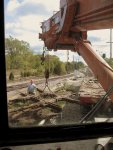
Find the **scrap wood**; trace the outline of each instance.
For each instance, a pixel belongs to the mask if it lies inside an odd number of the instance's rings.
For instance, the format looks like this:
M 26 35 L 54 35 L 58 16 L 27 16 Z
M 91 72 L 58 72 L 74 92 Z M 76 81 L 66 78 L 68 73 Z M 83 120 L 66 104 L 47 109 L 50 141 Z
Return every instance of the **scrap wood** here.
M 22 102 L 26 101 L 25 102 L 28 100 L 32 100 L 39 101 L 39 96 L 32 95 L 28 95 L 25 97 L 19 97 L 10 101 L 8 104 L 11 105 L 13 103 L 20 102 L 24 101 Z
M 59 97 L 58 96 L 57 101 L 66 101 L 71 103 L 75 103 L 80 105 L 80 101 L 78 100 L 73 99 L 68 97 Z
M 9 115 L 9 119 L 10 117 L 12 121 L 13 120 L 20 118 L 22 115 L 23 117 L 25 112 L 26 113 L 30 111 L 30 113 L 39 111 L 43 108 L 41 107 L 33 109 L 30 109 L 32 110 L 27 109 L 12 115 L 12 114 Z
M 25 93 L 19 92 L 21 96 L 27 96 L 27 94 Z
M 47 106 L 50 107 L 51 107 L 58 110 L 58 111 L 62 111 L 62 108 L 58 105 L 54 103 L 48 102 L 46 102 Z
M 54 93 L 49 93 L 45 92 L 47 93 L 43 93 L 39 96 L 41 96 L 44 98 L 49 97 L 53 98 L 58 96 Z
M 51 113 L 47 114 L 43 114 L 39 116 L 43 119 L 47 119 L 47 120 L 51 118 L 59 115 L 59 113 Z
M 59 115 L 59 113 L 49 113 L 47 116 L 48 120 L 49 119 L 51 118 Z
M 10 110 L 9 113 L 15 113 L 19 111 L 25 111 L 27 109 L 36 109 L 34 108 L 45 106 L 45 104 L 40 103 L 36 103 L 34 104 L 30 104 L 32 105 L 22 107 L 15 110 Z

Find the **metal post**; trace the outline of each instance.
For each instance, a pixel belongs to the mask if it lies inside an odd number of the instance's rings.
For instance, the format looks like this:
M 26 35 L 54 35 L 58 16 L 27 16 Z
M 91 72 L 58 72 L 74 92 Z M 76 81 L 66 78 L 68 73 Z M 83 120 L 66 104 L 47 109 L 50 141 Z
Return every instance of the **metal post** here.
M 66 70 L 68 75 L 69 71 L 69 69 L 68 71 L 69 67 L 69 63 L 68 65 L 69 61 L 69 50 L 67 50 L 67 70 Z
M 112 29 L 110 29 L 110 60 L 112 57 Z

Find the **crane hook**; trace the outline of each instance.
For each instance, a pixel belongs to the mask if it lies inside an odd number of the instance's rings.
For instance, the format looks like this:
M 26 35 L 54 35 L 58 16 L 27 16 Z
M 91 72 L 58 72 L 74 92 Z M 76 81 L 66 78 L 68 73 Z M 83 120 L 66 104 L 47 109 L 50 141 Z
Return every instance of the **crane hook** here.
M 45 57 L 45 47 L 43 47 L 43 52 L 41 58 L 41 65 L 44 65 Z

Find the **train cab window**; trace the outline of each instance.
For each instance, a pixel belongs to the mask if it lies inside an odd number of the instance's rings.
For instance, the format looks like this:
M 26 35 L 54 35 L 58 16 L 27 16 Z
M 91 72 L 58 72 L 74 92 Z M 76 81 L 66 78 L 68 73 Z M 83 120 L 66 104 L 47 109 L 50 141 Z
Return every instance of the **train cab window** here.
M 33 45 L 37 44 L 36 39 L 34 32 L 34 28 L 39 26 L 35 25 L 36 20 L 31 21 L 30 16 L 19 14 L 22 6 L 24 2 L 18 2 L 20 5 L 20 9 L 10 10 L 11 4 L 14 2 L 8 1 L 5 4 L 5 47 L 6 71 L 7 87 L 8 109 L 9 125 L 13 127 L 36 126 L 52 126 L 68 124 L 97 123 L 95 122 L 107 121 L 112 122 L 113 109 L 113 105 L 109 97 L 112 91 L 112 87 L 106 93 L 102 87 L 88 67 L 81 61 L 74 61 L 74 55 L 76 54 L 70 52 L 73 57 L 68 63 L 69 54 L 66 54 L 65 59 L 65 63 L 62 57 L 60 61 L 58 56 L 50 56 L 49 60 L 45 58 L 45 64 L 41 66 L 40 52 L 39 48 L 35 49 Z M 50 18 L 42 23 L 42 32 L 49 32 L 50 28 L 50 21 L 53 25 L 59 22 L 59 11 Z M 47 70 L 48 68 L 50 76 L 47 79 L 44 73 L 46 68 Z M 12 17 L 10 13 L 15 10 L 17 12 Z M 61 8 L 61 17 L 63 14 L 64 8 Z M 35 19 L 35 13 L 32 19 Z M 47 83 L 50 77 L 50 83 Z M 10 20 L 14 20 L 13 24 Z M 58 79 L 56 79 L 56 75 L 58 75 Z M 37 14 L 38 17 L 42 15 Z M 88 75 L 87 72 L 91 72 Z M 45 87 L 45 81 L 47 82 Z M 39 46 L 41 44 L 38 42 Z M 47 89 L 45 89 L 47 85 Z
M 19 0 L 15 1 L 9 0 L 5 0 L 4 5 L 4 18 L 1 27 L 2 28 L 1 33 L 3 32 L 5 26 L 5 31 L 2 35 L 1 41 L 3 45 L 0 56 L 2 61 L 0 65 L 3 71 L 1 74 L 1 86 L 2 84 L 1 95 L 5 98 L 0 101 L 1 124 L 0 127 L 1 131 L 5 132 L 7 136 L 4 135 L 1 144 L 8 146 L 7 145 L 24 144 L 35 144 L 37 143 L 65 141 L 72 140 L 94 138 L 101 136 L 112 135 L 111 131 L 113 128 L 113 104 L 112 100 L 113 96 L 113 88 L 112 84 L 113 79 L 110 71 L 113 72 L 112 68 L 107 65 L 104 60 L 100 63 L 101 58 L 94 53 L 92 47 L 87 44 L 91 43 L 86 40 L 81 40 L 82 36 L 81 35 L 82 30 L 78 31 L 82 25 L 78 28 L 79 23 L 78 21 L 77 29 L 73 27 L 69 34 L 64 30 L 63 30 L 54 36 L 52 33 L 56 33 L 52 27 L 51 29 L 51 24 L 58 24 L 62 19 L 64 8 L 50 18 L 50 13 L 49 6 L 46 2 Z M 80 46 L 80 56 L 74 52 L 76 46 Z M 92 69 L 89 68 L 81 57 L 83 54 L 87 61 L 88 60 L 89 65 Z M 41 32 L 43 42 L 38 39 L 37 34 Z M 51 0 L 53 9 L 57 9 L 55 2 Z M 89 27 L 88 23 L 83 21 L 84 29 Z M 54 52 L 50 49 L 61 49 L 61 51 Z M 80 41 L 71 40 L 73 37 L 79 39 Z M 102 76 L 102 85 L 98 82 Z M 111 61 L 107 58 L 106 61 L 111 65 Z M 104 90 L 103 85 L 107 86 L 107 91 Z M 99 38 L 88 38 L 95 41 Z M 62 22 L 63 23 L 69 16 L 67 15 Z M 43 21 L 41 30 L 39 24 Z M 95 72 L 98 72 L 95 76 L 91 69 Z M 102 68 L 103 75 L 99 72 Z M 42 21 L 46 18 L 49 20 Z M 66 12 L 70 12 L 71 8 Z M 103 9 L 99 9 L 100 13 Z M 69 28 L 62 25 L 62 29 L 64 27 Z M 77 42 L 85 42 L 81 44 Z M 73 43 L 78 44 L 73 46 Z M 107 69 L 107 73 L 105 73 Z

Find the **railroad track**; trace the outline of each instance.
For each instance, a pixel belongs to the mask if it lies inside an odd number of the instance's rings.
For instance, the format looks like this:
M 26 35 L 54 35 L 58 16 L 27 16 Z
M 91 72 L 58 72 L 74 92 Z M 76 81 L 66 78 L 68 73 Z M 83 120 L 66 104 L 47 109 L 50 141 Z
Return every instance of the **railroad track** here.
M 27 87 L 29 82 L 28 81 L 25 83 L 26 82 L 22 83 L 15 84 L 9 85 L 7 85 L 7 92 L 9 92 L 14 91 L 19 89 L 26 88 Z M 69 74 L 62 76 L 53 77 L 49 78 L 49 81 L 53 81 L 59 79 L 63 79 L 71 77 L 73 77 L 74 74 L 72 73 L 73 74 Z M 45 82 L 45 79 L 39 79 L 41 80 L 36 79 L 39 81 L 35 81 L 35 84 L 41 84 Z

